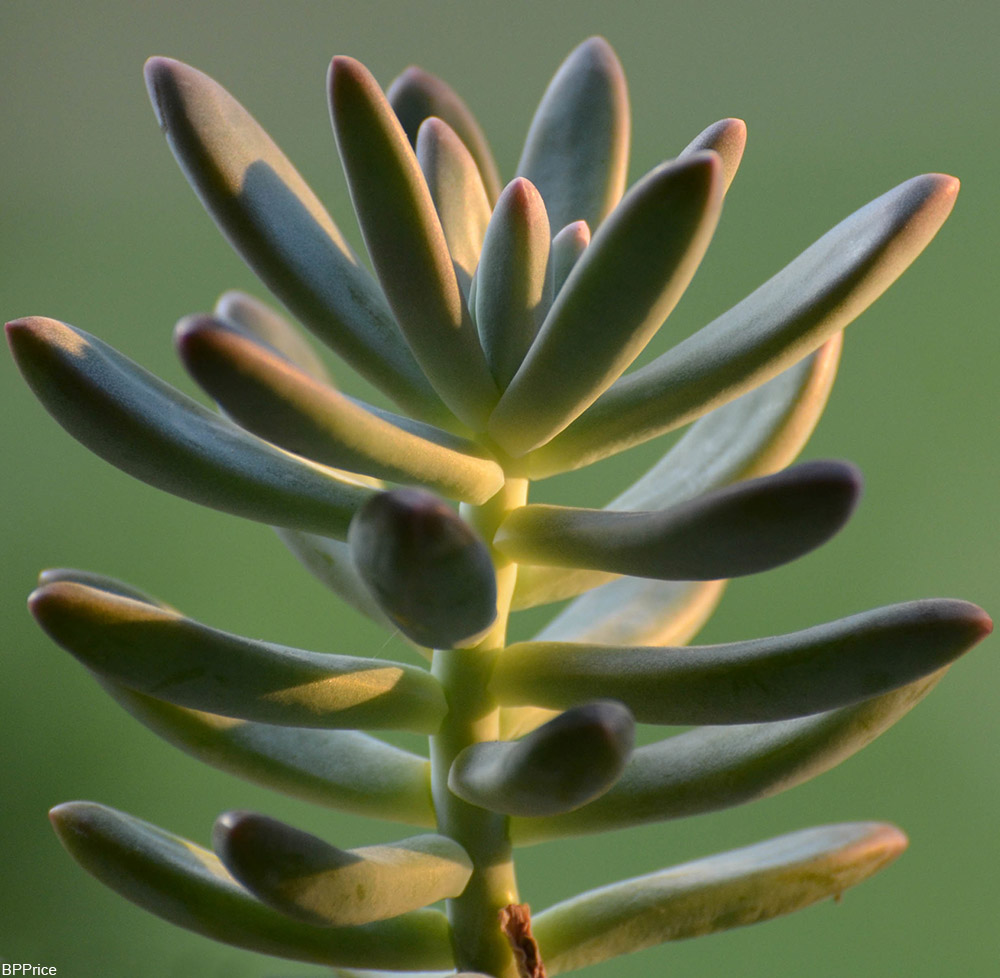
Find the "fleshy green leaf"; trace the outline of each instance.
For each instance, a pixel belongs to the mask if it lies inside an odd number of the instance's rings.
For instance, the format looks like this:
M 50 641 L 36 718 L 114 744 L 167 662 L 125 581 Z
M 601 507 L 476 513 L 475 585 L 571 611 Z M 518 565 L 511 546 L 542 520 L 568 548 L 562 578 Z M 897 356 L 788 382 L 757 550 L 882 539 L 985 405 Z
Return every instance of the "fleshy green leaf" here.
M 528 465 L 530 477 L 539 478 L 585 465 L 679 427 L 761 384 L 811 352 L 864 311 L 898 277 L 931 240 L 950 212 L 959 186 L 957 179 L 937 173 L 911 179 L 865 206 L 831 230 L 765 284 L 721 316 L 656 359 L 619 380 L 585 414 L 543 448 L 536 450 Z
M 701 647 L 632 647 L 540 641 L 516 643 L 505 649 L 496 666 L 489 689 L 501 705 L 533 705 L 562 710 L 601 695 L 626 703 L 639 722 L 677 725 L 755 723 L 794 718 L 853 704 L 904 686 L 948 665 L 988 635 L 993 625 L 981 608 L 964 601 L 938 599 L 897 604 L 777 637 Z
M 169 613 L 175 613 L 176 609 L 139 589 L 108 576 L 89 571 L 67 568 L 44 569 L 38 576 L 38 586 L 43 586 L 60 583 L 75 583 L 113 595 L 145 603 Z
M 219 297 L 214 308 L 214 315 L 227 324 L 249 336 L 268 345 L 313 378 L 323 383 L 331 384 L 329 373 L 325 365 L 306 340 L 286 318 L 264 303 L 245 293 L 231 289 Z
M 332 347 L 360 373 L 402 405 L 427 420 L 447 425 L 450 417 L 421 372 L 400 333 L 380 291 L 350 251 L 334 222 L 292 165 L 254 119 L 224 88 L 206 75 L 178 61 L 157 57 L 146 62 L 146 81 L 155 112 L 181 169 L 222 231 L 252 269 L 301 322 Z
M 537 634 L 535 641 L 569 641 L 621 645 L 684 645 L 698 632 L 717 606 L 727 582 L 723 580 L 699 582 L 680 582 L 630 578 L 621 578 L 599 587 L 577 598 Z
M 501 390 L 505 388 L 519 368 L 536 335 L 551 302 L 552 282 L 549 272 L 550 228 L 541 197 L 531 183 L 523 178 L 516 178 L 503 191 L 494 210 L 485 236 L 477 279 L 475 302 L 476 324 L 492 374 Z
M 474 158 L 454 130 L 439 118 L 431 117 L 421 124 L 415 144 L 416 155 L 430 192 L 458 278 L 462 293 L 468 299 L 470 285 L 477 266 L 491 212 L 491 206 Z
M 253 721 L 291 726 L 338 728 L 404 729 L 435 733 L 447 709 L 439 683 L 425 670 L 389 661 L 309 652 L 236 636 L 208 627 L 170 611 L 71 582 L 59 582 L 38 588 L 29 599 L 30 610 L 50 637 L 94 671 L 133 690 L 185 707 Z
M 377 416 L 329 386 L 314 379 L 256 341 L 210 317 L 198 316 L 180 320 L 175 338 L 182 361 L 201 386 L 217 401 L 230 417 L 252 433 L 287 450 L 329 466 L 396 482 L 421 484 L 450 497 L 480 505 L 495 494 L 504 482 L 503 471 L 472 442 L 465 442 L 465 451 L 457 451 L 406 431 Z
M 742 482 L 661 511 L 631 513 L 529 504 L 514 511 L 501 526 L 493 544 L 509 557 L 518 561 L 578 567 L 667 580 L 709 580 L 734 577 L 770 569 L 805 554 L 833 536 L 849 518 L 860 492 L 860 473 L 847 463 L 822 461 L 803 464 L 763 478 Z
M 621 199 L 627 173 L 630 132 L 630 113 L 625 75 L 610 44 L 601 37 L 590 37 L 571 52 L 552 79 L 534 115 L 516 174 L 528 178 L 541 192 L 553 227 L 561 228 L 577 220 L 586 220 L 595 229 Z
M 552 267 L 553 285 L 553 295 L 558 295 L 575 265 L 591 241 L 591 230 L 585 221 L 576 221 L 561 229 L 552 239 L 550 263 Z
M 105 460 L 142 481 L 192 501 L 247 518 L 343 538 L 354 512 L 372 491 L 341 473 L 290 455 L 249 434 L 163 382 L 93 336 L 54 320 L 35 317 L 7 324 L 8 339 L 21 372 L 43 405 L 71 435 Z
M 429 761 L 357 731 L 323 730 L 256 723 L 178 707 L 99 678 L 99 683 L 128 713 L 159 736 L 200 761 L 254 783 L 306 801 L 340 811 L 426 827 L 436 825 L 430 798 Z
M 543 818 L 513 819 L 511 829 L 514 842 L 524 845 L 567 836 L 606 831 L 725 809 L 776 794 L 824 773 L 864 747 L 903 716 L 936 685 L 945 670 L 896 691 L 862 703 L 809 717 L 771 723 L 699 728 L 635 750 L 621 778 L 605 795 L 571 813 Z
M 844 892 L 890 864 L 904 851 L 909 840 L 893 825 L 871 822 L 838 824 L 802 830 L 758 844 L 698 860 L 594 890 L 551 907 L 533 918 L 533 929 L 549 974 L 556 975 L 668 941 L 700 936 L 779 917 Z
M 746 125 L 742 120 L 734 118 L 726 118 L 715 123 L 705 129 L 681 151 L 677 158 L 682 159 L 706 150 L 714 151 L 721 157 L 723 165 L 723 176 L 724 190 L 728 190 L 740 165 L 746 142 L 747 132 Z
M 354 926 L 395 917 L 443 899 L 460 895 L 472 874 L 472 864 L 464 849 L 455 841 L 439 835 L 422 835 L 393 843 L 343 851 L 312 835 L 271 818 L 248 812 L 228 812 L 219 817 L 213 831 L 213 848 L 233 876 L 261 901 L 292 918 L 324 927 Z
M 709 152 L 659 166 L 632 187 L 607 221 L 600 226 L 560 291 L 520 369 L 502 396 L 488 423 L 491 435 L 512 455 L 520 455 L 548 441 L 577 417 L 617 379 L 646 345 L 676 304 L 693 275 L 709 243 L 720 213 L 722 197 L 722 163 L 716 154 Z M 553 226 L 562 225 L 552 216 Z
M 481 430 L 498 396 L 459 286 L 438 216 L 414 153 L 401 126 L 374 79 L 357 60 L 337 56 L 330 65 L 329 86 L 331 115 L 343 167 L 368 251 L 387 300 L 418 362 L 439 394 L 459 418 L 475 430 Z
M 844 334 L 838 332 L 820 350 L 760 387 L 699 419 L 653 468 L 604 508 L 610 510 L 637 511 L 668 507 L 739 480 L 770 474 L 791 463 L 805 444 L 822 412 L 835 377 Z M 593 571 L 526 565 L 519 570 L 513 601 L 515 609 L 572 597 L 602 584 L 612 576 Z M 571 607 L 560 617 L 567 626 L 578 612 L 591 621 L 597 620 L 591 612 L 612 615 L 619 624 L 628 619 L 617 611 L 619 600 L 628 602 L 629 612 L 648 622 L 658 606 L 661 592 L 657 587 L 635 583 L 615 588 L 607 602 L 597 595 L 594 601 Z M 594 639 L 573 635 L 552 637 L 631 644 L 672 644 L 672 640 L 655 638 L 629 639 Z M 636 603 L 629 598 L 638 588 L 649 597 Z
M 111 889 L 155 915 L 214 940 L 261 953 L 318 964 L 370 968 L 448 968 L 452 959 L 448 921 L 440 911 L 420 910 L 389 920 L 357 927 L 327 928 L 295 921 L 256 900 L 234 880 L 214 854 L 182 838 L 119 811 L 92 802 L 70 802 L 55 807 L 49 814 L 60 841 L 81 866 Z
M 436 117 L 444 121 L 461 139 L 475 160 L 491 205 L 496 201 L 500 191 L 500 181 L 496 164 L 482 129 L 463 100 L 442 80 L 415 66 L 411 66 L 392 82 L 387 91 L 387 98 L 411 143 L 415 146 L 421 125 L 428 117 Z
M 421 490 L 402 489 L 380 494 L 360 510 L 349 531 L 349 541 L 356 567 L 383 611 L 408 638 L 428 648 L 451 648 L 473 645 L 495 620 L 497 612 L 497 582 L 489 550 L 462 518 L 433 495 Z
M 508 815 L 538 816 L 558 814 L 574 810 L 606 792 L 621 775 L 634 743 L 634 722 L 629 710 L 616 701 L 605 700 L 573 707 L 541 726 L 519 741 L 497 741 L 474 744 L 459 752 L 449 772 L 448 785 L 451 791 L 471 804 Z

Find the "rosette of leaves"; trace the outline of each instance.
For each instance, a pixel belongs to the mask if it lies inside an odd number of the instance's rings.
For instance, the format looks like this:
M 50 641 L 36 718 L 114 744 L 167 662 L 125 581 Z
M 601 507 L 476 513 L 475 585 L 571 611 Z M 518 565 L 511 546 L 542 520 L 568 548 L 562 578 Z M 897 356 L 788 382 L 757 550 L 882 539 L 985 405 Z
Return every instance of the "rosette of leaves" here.
M 624 77 L 609 44 L 593 37 L 569 54 L 539 103 L 514 179 L 502 188 L 485 138 L 463 101 L 439 79 L 411 67 L 384 92 L 359 62 L 338 56 L 328 74 L 332 125 L 374 276 L 351 251 L 326 210 L 252 116 L 213 79 L 175 60 L 152 58 L 146 75 L 156 115 L 181 168 L 228 239 L 292 315 L 395 403 L 401 414 L 339 393 L 311 346 L 281 313 L 245 294 L 225 293 L 212 313 L 185 318 L 175 333 L 182 360 L 219 409 L 206 409 L 77 327 L 33 317 L 7 327 L 23 376 L 59 423 L 89 448 L 142 481 L 209 506 L 271 525 L 307 568 L 356 610 L 403 633 L 426 658 L 407 663 L 296 649 L 218 631 L 121 582 L 78 570 L 45 571 L 29 605 L 42 627 L 142 723 L 202 761 L 320 805 L 404 823 L 421 832 L 393 844 L 346 850 L 259 813 L 227 812 L 215 823 L 211 850 L 98 803 L 69 802 L 50 813 L 62 844 L 93 875 L 154 914 L 215 939 L 277 956 L 366 972 L 469 971 L 496 976 L 558 974 L 653 944 L 770 918 L 838 894 L 891 862 L 907 844 L 898 828 L 873 822 L 822 826 L 609 885 L 529 915 L 518 894 L 513 855 L 518 846 L 712 811 L 762 798 L 816 776 L 860 749 L 907 712 L 991 626 L 981 609 L 959 600 L 921 600 L 868 611 L 792 634 L 682 650 L 714 608 L 727 579 L 776 567 L 819 546 L 848 520 L 861 485 L 852 465 L 830 460 L 790 466 L 814 427 L 834 380 L 843 331 L 922 251 L 949 213 L 959 184 L 948 175 L 919 175 L 860 208 L 737 305 L 637 369 L 628 369 L 677 303 L 706 249 L 743 151 L 746 128 L 735 118 L 715 123 L 625 191 L 630 118 Z M 529 483 L 578 468 L 689 424 L 650 472 L 601 509 L 529 504 Z M 572 598 L 532 641 L 506 642 L 512 611 Z M 693 728 L 634 750 L 635 722 Z M 426 756 L 389 745 L 379 730 L 426 733 Z

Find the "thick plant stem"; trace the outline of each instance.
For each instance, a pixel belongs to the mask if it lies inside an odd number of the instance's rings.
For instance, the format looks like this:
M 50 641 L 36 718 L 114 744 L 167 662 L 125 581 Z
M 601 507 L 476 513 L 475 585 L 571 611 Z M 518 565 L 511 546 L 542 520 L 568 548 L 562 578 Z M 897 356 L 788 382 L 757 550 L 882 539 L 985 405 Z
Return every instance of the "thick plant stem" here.
M 499 708 L 486 691 L 495 658 L 504 647 L 516 566 L 494 552 L 498 589 L 498 617 L 486 636 L 474 648 L 434 651 L 432 670 L 444 688 L 449 707 L 448 716 L 430 743 L 432 792 L 440 832 L 455 839 L 468 851 L 475 869 L 463 895 L 448 902 L 455 952 L 455 963 L 459 970 L 472 970 L 502 978 L 517 978 L 518 970 L 507 940 L 500 928 L 500 910 L 519 901 L 506 817 L 466 803 L 452 794 L 447 785 L 448 771 L 456 755 L 470 744 L 499 739 Z M 501 491 L 481 507 L 463 507 L 463 514 L 488 543 L 498 527 L 510 510 L 525 503 L 527 488 L 526 480 L 509 480 Z

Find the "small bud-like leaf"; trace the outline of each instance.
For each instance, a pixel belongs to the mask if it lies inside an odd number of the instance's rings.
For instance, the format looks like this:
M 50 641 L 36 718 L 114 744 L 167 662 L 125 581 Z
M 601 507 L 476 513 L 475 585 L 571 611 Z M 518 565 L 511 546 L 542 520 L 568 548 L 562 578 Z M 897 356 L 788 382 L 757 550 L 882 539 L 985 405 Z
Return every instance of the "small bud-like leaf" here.
M 882 823 L 843 823 L 798 831 L 765 842 L 702 859 L 597 889 L 553 906 L 533 917 L 532 926 L 549 974 L 556 975 L 669 941 L 697 937 L 789 914 L 826 898 L 838 899 L 845 890 L 865 880 L 894 861 L 906 849 L 908 838 L 896 827 Z
M 473 645 L 496 619 L 496 579 L 490 552 L 465 521 L 432 494 L 419 490 L 402 489 L 378 494 L 360 510 L 351 525 L 348 538 L 359 573 L 386 614 L 407 637 L 425 647 L 444 648 Z
M 561 229 L 554 237 L 551 244 L 550 264 L 552 268 L 553 288 L 553 295 L 558 296 L 570 273 L 590 243 L 591 230 L 585 221 L 576 221 Z
M 465 442 L 460 452 L 406 431 L 377 416 L 349 398 L 302 371 L 277 354 L 212 317 L 196 316 L 180 320 L 175 339 L 184 364 L 202 387 L 221 405 L 228 415 L 249 431 L 287 450 L 326 465 L 390 481 L 423 484 L 447 496 L 476 504 L 485 502 L 503 485 L 503 471 L 472 442 Z
M 447 425 L 449 415 L 417 366 L 376 284 L 353 256 L 334 222 L 290 162 L 251 115 L 223 87 L 202 72 L 173 59 L 155 57 L 146 62 L 146 82 L 155 111 L 181 169 L 217 224 L 246 262 L 298 319 L 345 358 L 356 370 L 400 404 L 429 421 Z
M 951 664 L 991 632 L 992 623 L 982 610 L 969 602 L 939 599 L 893 605 L 785 635 L 728 644 L 685 648 L 616 646 L 537 641 L 512 644 L 498 660 L 490 690 L 501 704 L 564 709 L 602 694 L 625 702 L 639 722 L 680 725 L 766 722 L 817 713 L 865 700 L 898 688 Z
M 719 121 L 706 128 L 679 153 L 677 159 L 683 159 L 700 152 L 708 150 L 716 152 L 722 158 L 724 190 L 728 190 L 738 170 L 745 148 L 747 132 L 746 125 L 741 119 L 728 118 Z
M 228 812 L 218 818 L 213 831 L 213 849 L 234 877 L 264 903 L 292 918 L 325 927 L 345 927 L 385 920 L 426 906 L 440 899 L 459 896 L 472 873 L 472 865 L 464 849 L 453 840 L 437 835 L 422 835 L 391 844 L 343 851 L 312 835 L 271 818 L 248 812 Z
M 634 744 L 634 720 L 628 709 L 616 701 L 601 700 L 569 709 L 519 740 L 481 743 L 467 747 L 457 756 L 449 772 L 448 785 L 452 792 L 472 804 L 509 815 L 534 816 L 553 815 L 572 811 L 605 793 L 621 775 Z
M 213 629 L 171 611 L 72 582 L 58 582 L 38 588 L 29 599 L 29 609 L 50 637 L 92 670 L 131 689 L 185 707 L 253 721 L 294 726 L 337 728 L 407 729 L 433 734 L 447 710 L 439 682 L 423 669 L 383 660 L 316 653 L 249 639 Z
M 520 366 L 537 333 L 551 301 L 551 278 L 549 272 L 550 230 L 542 199 L 532 184 L 524 178 L 516 178 L 503 191 L 494 210 L 485 236 L 477 279 L 475 312 L 477 327 L 490 368 L 500 390 L 504 390 Z
M 607 221 L 601 225 L 560 291 L 520 369 L 501 397 L 489 421 L 489 432 L 510 453 L 518 456 L 547 442 L 583 412 L 627 369 L 666 319 L 690 281 L 708 245 L 720 213 L 722 197 L 721 161 L 716 154 L 708 152 L 659 166 L 632 187 Z
M 761 384 L 811 352 L 857 317 L 895 281 L 931 240 L 952 209 L 959 185 L 958 179 L 941 174 L 929 174 L 909 180 L 848 217 L 740 303 L 656 359 L 617 381 L 586 413 L 531 457 L 530 476 L 537 478 L 580 467 L 680 427 Z
M 448 920 L 437 910 L 420 910 L 362 927 L 327 928 L 296 921 L 258 901 L 239 885 L 211 851 L 126 814 L 92 802 L 69 802 L 51 809 L 50 818 L 61 843 L 85 870 L 125 898 L 165 920 L 211 939 L 253 951 L 321 965 L 387 969 L 448 968 L 452 962 Z
M 444 81 L 415 66 L 411 66 L 392 82 L 385 94 L 411 143 L 416 146 L 420 127 L 427 118 L 436 117 L 444 121 L 461 139 L 476 162 L 491 205 L 496 201 L 500 191 L 500 182 L 496 164 L 485 136 L 477 121 L 463 100 Z
M 854 509 L 860 490 L 860 473 L 848 463 L 824 461 L 801 464 L 768 477 L 742 482 L 661 511 L 628 513 L 530 504 L 514 511 L 500 527 L 494 545 L 513 560 L 584 568 L 668 580 L 713 580 L 761 572 L 802 556 L 822 544 L 842 528 Z
M 593 37 L 580 44 L 567 57 L 548 86 L 532 120 L 517 171 L 518 175 L 526 177 L 541 191 L 552 225 L 558 229 L 582 219 L 595 229 L 620 200 L 626 181 L 630 134 L 630 113 L 625 75 L 612 47 L 602 37 Z
M 110 463 L 142 481 L 192 501 L 250 519 L 343 538 L 352 515 L 372 490 L 336 471 L 292 456 L 253 436 L 169 386 L 94 336 L 54 320 L 34 317 L 7 324 L 8 339 L 21 372 L 43 405 L 72 436 Z
M 460 419 L 475 430 L 482 430 L 498 395 L 463 298 L 437 213 L 417 160 L 401 126 L 373 77 L 360 63 L 351 58 L 336 57 L 329 68 L 329 92 L 331 116 L 343 167 L 368 251 L 385 295 L 418 362 L 439 394 Z
M 491 212 L 490 202 L 474 159 L 457 134 L 439 118 L 433 117 L 425 120 L 420 127 L 415 146 L 416 155 L 436 209 L 450 254 L 455 266 L 460 288 L 467 301 L 472 278 L 475 274 Z

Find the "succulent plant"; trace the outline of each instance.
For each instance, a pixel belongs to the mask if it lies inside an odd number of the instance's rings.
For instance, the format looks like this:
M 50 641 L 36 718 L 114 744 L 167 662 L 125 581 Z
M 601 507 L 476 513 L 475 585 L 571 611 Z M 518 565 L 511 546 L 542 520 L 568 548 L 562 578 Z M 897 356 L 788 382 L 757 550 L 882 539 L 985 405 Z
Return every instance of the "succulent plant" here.
M 818 775 L 863 747 L 913 707 L 992 626 L 982 609 L 959 600 L 918 600 L 775 637 L 684 649 L 717 604 L 727 579 L 773 568 L 816 548 L 845 525 L 858 497 L 861 477 L 849 463 L 827 460 L 791 466 L 821 414 L 837 368 L 842 330 L 908 266 L 948 216 L 959 184 L 948 175 L 919 175 L 859 209 L 745 299 L 659 356 L 626 373 L 678 301 L 706 249 L 743 151 L 746 127 L 734 118 L 715 123 L 625 192 L 630 120 L 624 73 L 606 41 L 593 37 L 571 52 L 541 99 L 514 179 L 503 188 L 485 138 L 463 101 L 439 79 L 411 67 L 384 92 L 359 62 L 338 56 L 328 75 L 332 123 L 374 279 L 289 162 L 242 106 L 204 73 L 163 57 L 147 63 L 147 81 L 158 119 L 187 178 L 234 247 L 293 315 L 406 413 L 402 416 L 337 391 L 320 359 L 285 317 L 248 294 L 226 292 L 210 314 L 184 318 L 175 332 L 180 357 L 220 410 L 208 410 L 78 328 L 37 317 L 7 326 L 19 368 L 44 405 L 75 438 L 125 472 L 177 495 L 272 526 L 305 566 L 355 609 L 403 634 L 430 666 L 300 650 L 220 632 L 121 582 L 80 570 L 45 570 L 29 606 L 43 629 L 88 668 L 110 695 L 144 725 L 204 762 L 319 805 L 408 824 L 423 832 L 390 845 L 344 849 L 259 813 L 236 811 L 219 816 L 208 849 L 96 802 L 60 804 L 50 814 L 61 843 L 94 876 L 152 913 L 212 938 L 272 955 L 364 972 L 471 971 L 504 978 L 562 973 L 654 944 L 767 919 L 841 893 L 891 862 L 907 844 L 899 828 L 871 822 L 818 827 L 602 887 L 533 914 L 519 900 L 513 857 L 515 847 L 717 810 L 768 796 Z M 586 465 L 690 424 L 651 470 L 601 509 L 529 504 L 529 483 Z M 506 641 L 511 612 L 572 598 L 531 641 Z M 427 757 L 391 745 L 376 734 L 393 729 L 428 735 Z M 635 723 L 694 727 L 636 749 Z

